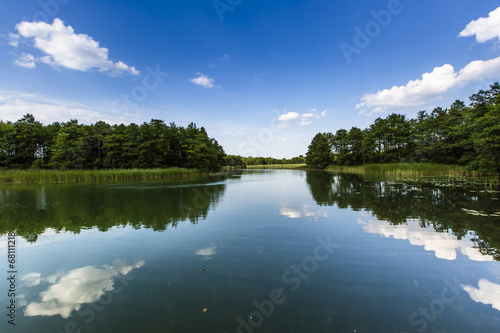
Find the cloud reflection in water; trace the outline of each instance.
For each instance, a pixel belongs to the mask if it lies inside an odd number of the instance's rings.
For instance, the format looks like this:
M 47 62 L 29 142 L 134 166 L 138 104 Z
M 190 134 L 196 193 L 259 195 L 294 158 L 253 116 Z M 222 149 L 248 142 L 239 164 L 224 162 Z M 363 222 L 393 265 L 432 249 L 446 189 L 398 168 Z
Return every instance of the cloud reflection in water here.
M 426 251 L 434 252 L 435 256 L 440 259 L 453 260 L 457 260 L 457 253 L 461 253 L 466 256 L 471 260 L 476 261 L 495 261 L 492 256 L 480 254 L 479 249 L 473 247 L 473 243 L 470 238 L 466 237 L 459 239 L 455 235 L 448 233 L 435 231 L 433 228 L 423 228 L 419 225 L 418 220 L 408 220 L 407 224 L 395 226 L 386 221 L 382 221 L 374 218 L 364 212 L 361 218 L 358 218 L 358 223 L 362 225 L 364 231 L 373 234 L 379 234 L 387 238 L 392 237 L 395 239 L 408 240 L 412 245 L 423 246 Z
M 39 285 L 43 280 L 53 285 L 41 293 L 41 302 L 32 302 L 27 305 L 24 312 L 26 316 L 50 316 L 59 315 L 64 318 L 68 318 L 74 310 L 79 310 L 82 304 L 93 303 L 99 300 L 105 293 L 114 290 L 114 278 L 127 275 L 135 268 L 139 268 L 144 266 L 144 261 L 139 261 L 132 265 L 120 264 L 113 266 L 106 265 L 101 268 L 97 268 L 93 266 L 87 266 L 75 269 L 64 273 L 58 274 L 42 279 L 40 273 L 31 273 L 26 275 L 22 278 L 28 286 Z

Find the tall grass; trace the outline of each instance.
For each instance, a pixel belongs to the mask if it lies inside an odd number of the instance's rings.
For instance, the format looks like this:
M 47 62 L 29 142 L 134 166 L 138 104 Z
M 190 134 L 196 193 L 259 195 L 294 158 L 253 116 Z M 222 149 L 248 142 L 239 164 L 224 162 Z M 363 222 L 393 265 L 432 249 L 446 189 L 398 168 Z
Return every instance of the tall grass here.
M 336 170 L 346 172 L 389 176 L 396 177 L 409 177 L 432 176 L 445 176 L 454 177 L 475 176 L 479 176 L 479 174 L 467 171 L 465 167 L 454 165 L 447 165 L 428 163 L 392 163 L 388 164 L 368 164 L 360 166 L 346 167 L 336 167 L 332 166 L 327 169 L 330 170 Z
M 125 181 L 132 181 L 139 180 L 143 181 L 154 180 L 171 180 L 191 178 L 207 174 L 196 169 L 174 168 L 168 168 L 166 169 L 122 169 L 100 170 L 70 170 L 66 171 L 58 170 L 8 170 L 0 171 L 0 183 L 59 183 L 82 182 L 102 182 Z

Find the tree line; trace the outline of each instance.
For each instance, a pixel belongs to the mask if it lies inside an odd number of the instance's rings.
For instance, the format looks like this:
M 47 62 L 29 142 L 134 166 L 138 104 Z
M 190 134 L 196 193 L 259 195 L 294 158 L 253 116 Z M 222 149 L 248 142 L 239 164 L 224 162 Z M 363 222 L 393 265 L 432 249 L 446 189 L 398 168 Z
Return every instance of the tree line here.
M 329 165 L 352 166 L 370 163 L 419 162 L 464 165 L 473 170 L 500 174 L 500 85 L 497 81 L 487 91 L 481 90 L 470 97 L 471 104 L 467 106 L 464 102 L 457 100 L 448 108 L 437 107 L 430 113 L 421 110 L 415 119 L 409 119 L 404 115 L 393 113 L 384 118 L 377 118 L 368 128 L 362 129 L 353 126 L 350 130 L 340 129 L 334 133 L 318 133 L 309 145 L 306 160 L 307 164 L 323 169 Z
M 191 123 L 185 128 L 177 125 L 173 122 L 168 125 L 161 120 L 153 119 L 140 125 L 134 124 L 111 125 L 101 121 L 89 125 L 79 124 L 77 120 L 71 120 L 63 123 L 57 122 L 45 125 L 35 120 L 33 114 L 27 114 L 15 122 L 0 122 L 0 168 L 15 168 L 19 169 L 38 168 L 63 169 L 113 169 L 182 167 L 198 169 L 204 171 L 218 171 L 224 164 L 225 152 L 215 139 L 209 137 L 204 127 L 198 128 L 195 123 Z
M 284 158 L 280 159 L 269 157 L 245 157 L 237 155 L 227 155 L 225 158 L 225 165 L 233 167 L 240 167 L 256 165 L 266 165 L 289 164 L 305 164 L 305 157 L 302 155 L 288 159 Z

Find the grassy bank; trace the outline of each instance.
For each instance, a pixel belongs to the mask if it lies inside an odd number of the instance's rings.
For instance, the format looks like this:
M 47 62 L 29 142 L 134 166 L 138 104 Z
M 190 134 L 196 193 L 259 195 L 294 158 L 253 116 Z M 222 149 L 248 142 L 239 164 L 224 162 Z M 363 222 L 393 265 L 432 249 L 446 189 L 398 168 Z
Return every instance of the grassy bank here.
M 171 180 L 192 178 L 207 174 L 195 169 L 175 168 L 169 168 L 167 169 L 123 169 L 101 170 L 71 170 L 67 171 L 55 170 L 6 170 L 0 171 L 0 184 L 13 183 L 59 183 L 82 182 L 132 181 L 167 180 Z
M 247 165 L 246 168 L 249 169 L 295 169 L 300 168 L 305 166 L 305 164 L 274 164 L 270 165 Z
M 389 176 L 400 177 L 438 176 L 462 177 L 467 176 L 480 176 L 478 174 L 467 171 L 465 167 L 454 165 L 447 165 L 428 163 L 392 163 L 388 164 L 370 164 L 359 166 L 346 167 L 332 166 L 328 167 L 327 170 L 332 170 L 364 174 L 369 174 Z

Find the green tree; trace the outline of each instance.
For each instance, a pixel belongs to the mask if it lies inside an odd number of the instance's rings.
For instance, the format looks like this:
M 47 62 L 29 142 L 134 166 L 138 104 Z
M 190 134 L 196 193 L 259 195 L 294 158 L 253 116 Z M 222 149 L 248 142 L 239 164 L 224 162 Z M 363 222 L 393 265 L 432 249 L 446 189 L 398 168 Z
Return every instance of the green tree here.
M 363 138 L 363 131 L 356 127 L 352 127 L 349 132 L 347 136 L 348 145 L 349 149 L 349 154 L 347 163 L 350 165 L 359 165 L 362 160 Z
M 326 137 L 325 133 L 318 133 L 313 139 L 311 143 L 308 148 L 308 151 L 306 155 L 306 162 L 308 165 L 316 167 L 320 169 L 324 169 L 333 162 L 333 158 L 330 146 Z
M 473 125 L 476 129 L 472 136 L 473 143 L 476 153 L 476 157 L 470 164 L 473 168 L 483 171 L 492 172 L 500 175 L 500 104 L 491 104 L 488 108 L 488 112 L 482 117 L 478 118 Z
M 9 167 L 22 168 L 27 168 L 31 167 L 36 159 L 42 157 L 39 150 L 42 146 L 42 135 L 43 127 L 41 123 L 35 120 L 33 114 L 27 114 L 19 120 L 12 124 L 12 129 L 7 137 L 8 144 L 7 142 L 6 162 Z

